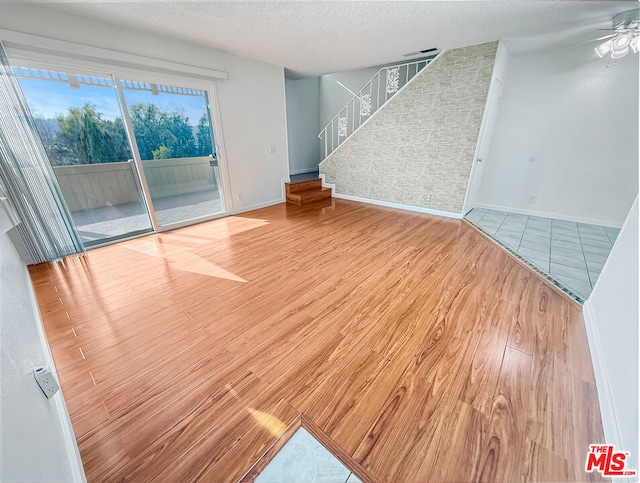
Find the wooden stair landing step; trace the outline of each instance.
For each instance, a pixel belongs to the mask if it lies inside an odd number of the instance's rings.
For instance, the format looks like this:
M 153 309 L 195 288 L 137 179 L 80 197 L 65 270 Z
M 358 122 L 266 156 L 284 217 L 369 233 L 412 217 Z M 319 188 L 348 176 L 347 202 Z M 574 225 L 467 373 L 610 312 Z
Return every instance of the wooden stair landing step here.
M 317 202 L 331 199 L 332 195 L 332 189 L 327 187 L 322 187 L 322 181 L 319 177 L 314 179 L 292 183 L 285 183 L 286 197 L 287 203 L 294 204 L 300 206 L 316 203 Z

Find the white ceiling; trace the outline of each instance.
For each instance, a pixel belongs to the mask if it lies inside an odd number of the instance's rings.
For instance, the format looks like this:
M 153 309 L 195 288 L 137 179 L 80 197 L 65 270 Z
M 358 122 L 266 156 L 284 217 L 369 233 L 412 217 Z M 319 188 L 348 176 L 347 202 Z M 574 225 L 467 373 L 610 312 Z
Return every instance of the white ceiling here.
M 166 35 L 256 60 L 285 67 L 295 76 L 311 76 L 382 64 L 405 59 L 402 54 L 433 47 L 448 49 L 503 39 L 512 53 L 522 53 L 557 46 L 568 46 L 606 34 L 595 29 L 610 28 L 613 14 L 635 8 L 638 2 L 552 1 L 393 1 L 341 1 L 335 2 L 302 0 L 285 2 L 265 1 L 148 1 L 49 3 L 49 7 L 94 20 Z

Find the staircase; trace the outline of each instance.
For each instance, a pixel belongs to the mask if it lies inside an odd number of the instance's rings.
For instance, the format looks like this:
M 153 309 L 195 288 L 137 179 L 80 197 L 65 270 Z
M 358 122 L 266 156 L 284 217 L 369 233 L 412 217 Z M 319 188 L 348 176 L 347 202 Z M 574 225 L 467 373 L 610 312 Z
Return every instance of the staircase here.
M 325 127 L 318 135 L 321 142 L 321 160 L 323 161 L 334 151 L 350 137 L 384 105 L 401 90 L 422 70 L 433 60 L 438 57 L 440 52 L 422 60 L 381 68 L 367 83 Z
M 332 196 L 332 189 L 328 187 L 323 187 L 321 178 L 316 178 L 311 180 L 289 183 L 285 183 L 286 197 L 287 203 L 301 206 L 313 204 L 321 201 L 330 200 Z
M 417 61 L 382 68 L 371 79 L 323 129 L 318 136 L 321 142 L 321 165 L 333 152 L 357 131 L 383 106 L 393 97 L 406 86 L 428 65 L 440 55 L 439 53 Z M 321 177 L 309 180 L 285 183 L 287 203 L 300 206 L 312 204 L 332 199 L 332 187 L 323 187 Z

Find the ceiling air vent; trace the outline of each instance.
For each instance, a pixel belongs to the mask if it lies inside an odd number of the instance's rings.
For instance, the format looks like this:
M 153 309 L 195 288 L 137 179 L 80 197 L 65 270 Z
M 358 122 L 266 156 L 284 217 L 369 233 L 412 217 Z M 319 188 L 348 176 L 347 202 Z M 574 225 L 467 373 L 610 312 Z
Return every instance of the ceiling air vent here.
M 405 54 L 402 56 L 406 57 L 410 57 L 418 55 L 426 55 L 424 54 L 432 55 L 436 55 L 440 49 L 436 48 L 430 48 L 428 49 L 422 50 L 410 53 Z

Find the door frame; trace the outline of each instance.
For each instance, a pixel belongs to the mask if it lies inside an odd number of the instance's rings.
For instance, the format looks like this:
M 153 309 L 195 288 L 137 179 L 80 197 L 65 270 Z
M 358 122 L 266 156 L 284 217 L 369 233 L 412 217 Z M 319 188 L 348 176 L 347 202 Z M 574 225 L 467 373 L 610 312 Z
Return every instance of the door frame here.
M 481 123 L 479 135 L 474 154 L 473 162 L 471 170 L 464 203 L 463 206 L 463 216 L 473 209 L 478 201 L 472 199 L 473 195 L 472 190 L 476 182 L 481 184 L 482 180 L 479 174 L 479 170 L 478 166 L 479 162 L 486 163 L 483 167 L 482 174 L 486 168 L 487 159 L 480 161 L 481 149 L 486 142 L 490 146 L 493 135 L 494 125 L 490 132 L 486 131 L 488 117 L 492 114 L 491 110 L 496 109 L 496 117 L 498 114 L 502 97 L 502 93 L 498 96 L 496 105 L 492 104 L 493 98 L 496 92 L 496 86 L 499 82 L 504 89 L 504 81 L 498 75 L 492 76 L 490 88 L 487 97 L 486 105 Z M 474 206 L 469 206 L 472 201 Z
M 509 61 L 509 56 L 504 43 L 500 41 L 497 47 L 486 100 L 477 140 L 472 161 L 462 212 L 463 217 L 476 206 L 469 206 L 472 201 L 471 189 L 475 178 L 478 172 L 476 168 L 478 158 L 482 144 L 486 135 L 485 128 L 491 101 L 495 89 L 496 79 L 502 83 L 504 90 L 506 71 Z M 491 132 L 489 137 L 493 138 L 493 132 Z M 483 181 L 479 179 L 479 184 Z

